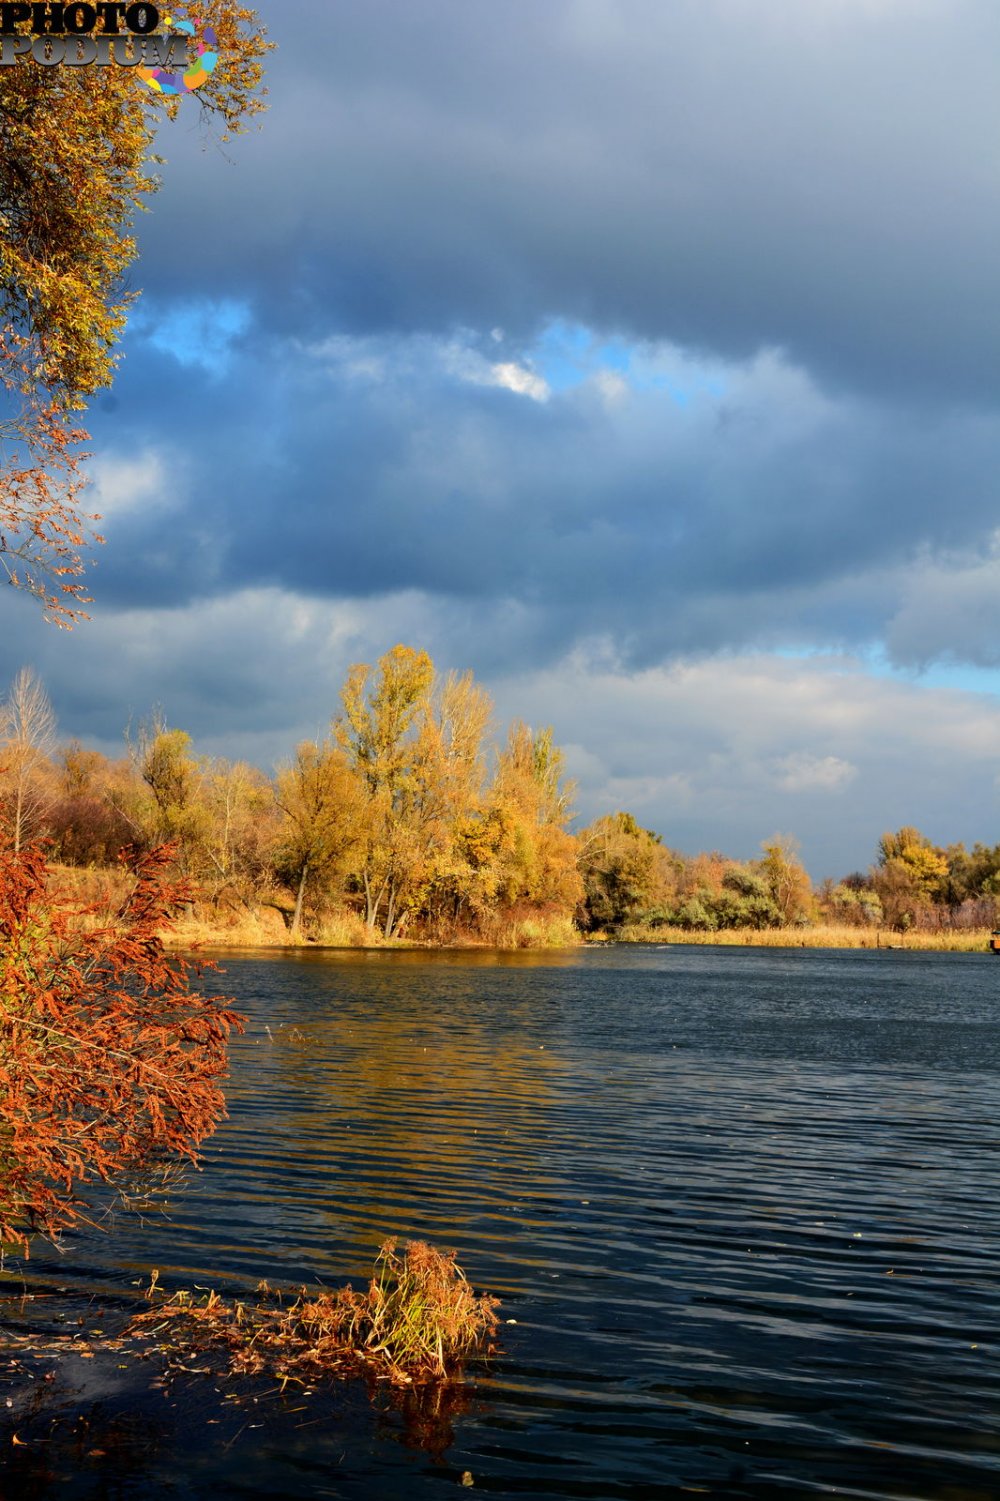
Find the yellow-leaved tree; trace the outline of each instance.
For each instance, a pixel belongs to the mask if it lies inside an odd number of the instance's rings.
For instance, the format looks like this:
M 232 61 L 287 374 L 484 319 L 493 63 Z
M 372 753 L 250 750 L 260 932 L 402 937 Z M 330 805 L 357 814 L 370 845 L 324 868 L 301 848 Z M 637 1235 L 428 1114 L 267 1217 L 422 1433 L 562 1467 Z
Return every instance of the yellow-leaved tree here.
M 438 792 L 428 760 L 428 728 L 435 678 L 433 663 L 427 653 L 399 644 L 382 656 L 374 673 L 366 663 L 351 667 L 342 694 L 343 714 L 335 723 L 335 732 L 358 783 L 362 808 L 362 833 L 357 862 L 357 880 L 363 894 L 365 922 L 371 932 L 380 926 L 386 938 L 396 936 L 407 918 L 422 880 Z
M 201 89 L 184 100 L 155 93 L 129 68 L 114 66 L 41 66 L 29 54 L 0 69 L 0 565 L 9 583 L 37 596 L 54 622 L 68 626 L 85 614 L 84 551 L 89 541 L 100 540 L 82 504 L 84 431 L 78 417 L 94 392 L 110 383 L 128 308 L 135 295 L 124 280 L 137 252 L 131 226 L 145 197 L 156 188 L 154 142 L 162 116 L 197 108 L 218 122 L 224 138 L 240 131 L 263 106 L 262 61 L 270 45 L 254 10 L 227 0 L 201 0 L 198 19 L 216 29 L 219 63 Z
M 553 935 L 571 935 L 574 915 L 585 899 L 584 884 L 578 868 L 578 842 L 568 828 L 573 812 L 574 783 L 566 780 L 563 753 L 554 743 L 552 728 L 535 731 L 518 721 L 510 728 L 506 745 L 499 754 L 482 826 L 492 834 L 494 895 L 490 922 L 496 941 L 528 941 L 539 924 Z

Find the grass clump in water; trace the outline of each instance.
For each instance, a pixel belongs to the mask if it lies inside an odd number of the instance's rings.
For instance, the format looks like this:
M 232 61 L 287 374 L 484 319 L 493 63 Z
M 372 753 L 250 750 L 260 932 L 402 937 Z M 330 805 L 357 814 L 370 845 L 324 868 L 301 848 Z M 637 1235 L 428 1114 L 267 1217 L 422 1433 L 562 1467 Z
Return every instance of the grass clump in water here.
M 153 1336 L 167 1357 L 184 1357 L 212 1346 L 225 1348 L 233 1373 L 254 1374 L 265 1372 L 281 1380 L 364 1374 L 402 1386 L 454 1376 L 465 1359 L 493 1351 L 499 1300 L 475 1293 L 452 1252 L 441 1251 L 422 1241 L 409 1241 L 401 1253 L 392 1239 L 381 1246 L 367 1291 L 357 1293 L 352 1286 L 314 1296 L 303 1291 L 291 1304 L 262 1284 L 257 1305 L 229 1304 L 213 1292 L 205 1302 L 197 1305 L 183 1292 L 132 1321 L 128 1333 Z
M 300 1318 L 306 1334 L 321 1337 L 329 1319 L 336 1321 L 342 1309 L 350 1309 L 348 1326 L 351 1344 L 371 1357 L 386 1361 L 391 1370 L 415 1375 L 444 1376 L 448 1368 L 477 1351 L 492 1335 L 497 1325 L 496 1299 L 476 1296 L 452 1252 L 442 1252 L 422 1241 L 409 1242 L 401 1256 L 391 1240 L 382 1246 L 366 1296 L 355 1294 L 350 1288 L 302 1307 Z

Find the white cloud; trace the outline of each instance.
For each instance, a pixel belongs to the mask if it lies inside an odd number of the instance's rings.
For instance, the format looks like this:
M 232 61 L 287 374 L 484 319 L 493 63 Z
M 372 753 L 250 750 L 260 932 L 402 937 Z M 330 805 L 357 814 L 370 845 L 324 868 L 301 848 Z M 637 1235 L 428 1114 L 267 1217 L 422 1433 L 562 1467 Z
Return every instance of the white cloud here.
M 548 383 L 528 366 L 514 361 L 493 362 L 483 356 L 475 347 L 469 334 L 468 340 L 455 339 L 433 346 L 430 356 L 448 375 L 470 385 L 500 387 L 541 402 L 547 401 L 551 393 Z
M 819 756 L 806 752 L 797 752 L 777 760 L 775 764 L 778 784 L 786 792 L 827 791 L 842 791 L 857 775 L 858 767 L 837 756 Z
M 544 379 L 525 367 L 512 362 L 496 363 L 489 367 L 491 383 L 531 398 L 536 401 L 546 401 L 551 393 L 548 385 Z
M 89 463 L 90 484 L 85 495 L 85 508 L 100 513 L 103 520 L 129 512 L 167 505 L 169 500 L 163 459 L 154 451 L 148 448 L 134 459 L 104 453 Z
M 629 392 L 629 385 L 624 376 L 617 371 L 606 369 L 598 372 L 594 378 L 594 384 L 607 403 L 614 403 L 625 399 Z
M 304 354 L 321 361 L 341 378 L 376 382 L 411 381 L 441 374 L 469 385 L 502 388 L 538 401 L 546 401 L 552 393 L 546 380 L 528 365 L 514 361 L 492 361 L 479 351 L 477 338 L 471 330 L 446 338 L 424 335 L 400 338 L 335 334 L 315 343 L 298 345 Z M 503 331 L 493 328 L 489 337 L 496 344 L 503 340 Z

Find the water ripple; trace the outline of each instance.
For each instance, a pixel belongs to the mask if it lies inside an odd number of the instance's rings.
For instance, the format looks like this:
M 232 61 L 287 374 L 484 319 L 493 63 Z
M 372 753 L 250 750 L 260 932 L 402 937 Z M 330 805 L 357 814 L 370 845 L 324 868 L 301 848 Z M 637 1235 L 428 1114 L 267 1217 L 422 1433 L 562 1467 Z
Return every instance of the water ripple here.
M 504 1297 L 504 1356 L 478 1384 L 472 1413 L 456 1420 L 450 1463 L 497 1496 L 580 1497 L 837 1495 L 975 1501 L 1000 1496 L 1000 1033 L 994 1016 L 1000 968 L 970 956 L 640 949 L 491 963 L 483 956 L 322 955 L 232 961 L 226 981 L 252 1019 L 235 1050 L 229 1119 L 164 1221 L 121 1225 L 112 1243 L 81 1235 L 41 1273 L 84 1290 L 160 1268 L 161 1279 L 238 1287 L 362 1277 L 383 1236 L 421 1236 L 455 1248 L 476 1279 Z M 248 1472 L 207 1457 L 187 1473 L 188 1494 L 388 1496 L 437 1488 L 444 1472 L 406 1450 L 403 1473 L 397 1429 L 367 1435 L 355 1413 L 353 1429 L 303 1451 L 284 1433 Z

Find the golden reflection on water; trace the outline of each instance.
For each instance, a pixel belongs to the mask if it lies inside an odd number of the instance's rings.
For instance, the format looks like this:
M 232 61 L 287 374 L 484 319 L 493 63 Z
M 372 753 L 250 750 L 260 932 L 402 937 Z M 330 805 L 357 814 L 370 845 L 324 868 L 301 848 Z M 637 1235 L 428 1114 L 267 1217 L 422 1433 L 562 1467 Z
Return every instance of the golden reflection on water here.
M 571 1122 L 551 1119 L 571 1075 L 551 1032 L 540 1043 L 537 1006 L 530 997 L 510 994 L 499 1026 L 495 1005 L 481 1003 L 480 967 L 497 968 L 498 955 L 478 951 L 394 951 L 391 955 L 344 950 L 295 954 L 329 984 L 329 1006 L 314 1006 L 294 1025 L 277 1023 L 251 1043 L 267 1074 L 266 1089 L 256 1079 L 254 1090 L 269 1115 L 265 1155 L 254 1149 L 251 1192 L 265 1191 L 275 1219 L 287 1216 L 291 1226 L 308 1216 L 316 1239 L 316 1220 L 339 1246 L 338 1267 L 344 1267 L 344 1246 L 361 1267 L 370 1267 L 373 1248 L 388 1234 L 429 1236 L 460 1244 L 466 1227 L 512 1207 L 526 1228 L 532 1223 L 531 1201 L 552 1198 L 560 1182 L 549 1144 L 558 1135 L 560 1154 L 578 1152 L 583 1144 Z M 572 962 L 572 957 L 528 951 L 499 955 L 501 963 L 533 969 Z M 248 1098 L 247 1071 L 238 1067 L 230 1098 L 235 1118 Z M 374 976 L 361 1005 L 354 995 L 359 969 Z M 398 1005 L 399 983 L 404 973 L 407 1003 Z M 441 970 L 449 971 L 442 995 Z
M 205 955 L 287 963 L 336 963 L 379 966 L 394 965 L 442 966 L 459 968 L 480 967 L 490 969 L 510 967 L 519 968 L 559 968 L 577 965 L 586 949 L 566 948 L 544 948 L 515 950 L 479 948 L 408 948 L 362 949 L 314 945 L 300 948 L 272 948 L 208 947 L 198 952 Z

